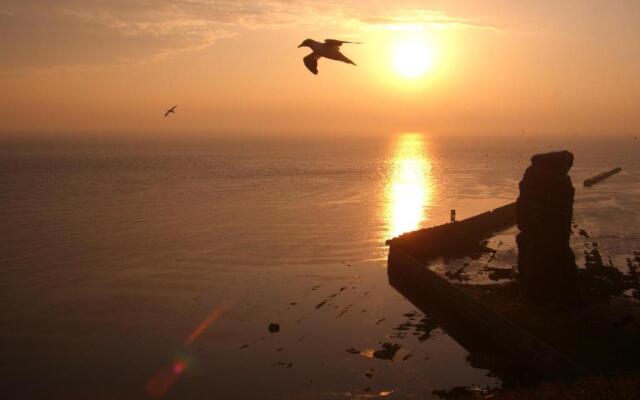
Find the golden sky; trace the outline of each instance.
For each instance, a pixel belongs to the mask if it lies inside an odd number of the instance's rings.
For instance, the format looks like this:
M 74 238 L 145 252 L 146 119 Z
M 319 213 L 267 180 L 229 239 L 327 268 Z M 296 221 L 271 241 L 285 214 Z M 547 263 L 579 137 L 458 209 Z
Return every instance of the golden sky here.
M 640 1 L 611 0 L 553 1 L 403 1 L 155 0 L 0 0 L 0 132 L 40 131 L 195 132 L 210 134 L 248 133 L 323 134 L 374 134 L 407 130 L 448 134 L 537 132 L 541 133 L 632 134 L 640 130 Z M 304 38 L 355 40 L 365 44 L 344 44 L 342 49 L 359 67 L 320 59 L 318 77 L 308 72 L 301 61 L 310 49 L 296 47 Z M 163 119 L 163 110 L 177 103 L 177 114 Z

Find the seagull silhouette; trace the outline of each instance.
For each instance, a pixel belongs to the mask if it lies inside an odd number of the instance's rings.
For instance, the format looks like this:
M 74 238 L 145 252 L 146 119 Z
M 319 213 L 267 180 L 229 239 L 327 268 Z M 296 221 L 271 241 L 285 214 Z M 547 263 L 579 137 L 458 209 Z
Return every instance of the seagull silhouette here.
M 165 112 L 164 117 L 166 117 L 171 113 L 175 113 L 175 110 L 177 106 L 178 105 L 174 105 L 173 107 L 169 109 Z
M 342 263 L 341 261 L 342 264 L 348 267 L 352 267 L 353 265 L 354 264 L 350 264 L 343 261 Z
M 360 44 L 360 42 L 353 42 L 330 39 L 326 39 L 323 43 L 310 39 L 306 39 L 297 47 L 308 47 L 313 51 L 303 58 L 304 64 L 314 75 L 318 75 L 318 70 L 317 66 L 319 58 L 324 57 L 330 59 L 344 62 L 349 64 L 356 65 L 353 61 L 349 59 L 340 52 L 340 46 L 345 43 L 349 43 Z

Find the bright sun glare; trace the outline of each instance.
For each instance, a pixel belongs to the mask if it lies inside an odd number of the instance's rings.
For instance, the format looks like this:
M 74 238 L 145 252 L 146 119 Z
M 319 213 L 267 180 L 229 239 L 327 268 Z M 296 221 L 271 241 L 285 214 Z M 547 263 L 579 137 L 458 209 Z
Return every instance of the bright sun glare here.
M 425 40 L 415 39 L 406 39 L 399 42 L 394 46 L 392 59 L 394 70 L 403 77 L 412 79 L 420 77 L 430 71 L 433 66 L 435 56 L 433 46 Z

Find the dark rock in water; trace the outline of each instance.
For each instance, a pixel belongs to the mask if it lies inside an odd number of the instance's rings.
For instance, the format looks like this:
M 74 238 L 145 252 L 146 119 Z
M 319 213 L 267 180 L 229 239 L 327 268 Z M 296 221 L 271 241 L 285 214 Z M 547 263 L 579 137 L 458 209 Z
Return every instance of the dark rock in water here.
M 602 302 L 621 295 L 627 290 L 632 289 L 637 289 L 639 286 L 639 277 L 637 272 L 637 268 L 632 261 L 628 259 L 629 274 L 625 274 L 611 264 L 605 265 L 602 259 L 597 243 L 592 243 L 590 251 L 585 250 L 584 254 L 585 258 L 585 269 L 579 271 L 580 294 L 583 300 L 590 303 Z
M 392 360 L 395 355 L 402 346 L 398 344 L 384 343 L 383 342 L 381 350 L 377 350 L 373 353 L 373 357 L 380 358 L 378 359 Z
M 350 348 L 345 350 L 347 353 L 354 354 L 360 354 L 360 351 L 354 348 Z
M 454 271 L 448 271 L 444 274 L 451 280 L 454 280 L 462 282 L 463 281 L 467 281 L 471 279 L 465 274 L 465 269 L 467 265 L 468 267 L 468 263 L 464 263 L 466 264 Z
M 276 323 L 270 323 L 268 327 L 269 332 L 272 333 L 276 333 L 280 331 L 280 325 Z
M 474 392 L 467 388 L 462 386 L 458 386 L 448 390 L 433 390 L 432 394 L 442 399 L 449 400 L 473 399 Z
M 573 306 L 578 303 L 577 269 L 574 254 L 569 245 L 570 238 L 575 190 L 568 172 L 573 164 L 573 154 L 567 151 L 534 155 L 519 185 L 520 192 L 516 205 L 517 222 L 520 232 L 517 237 L 518 251 L 518 269 L 522 296 L 525 301 L 542 304 Z
M 488 266 L 483 269 L 489 273 L 488 278 L 495 281 L 506 279 L 516 279 L 516 273 L 514 269 L 491 267 Z
M 432 336 L 432 331 L 438 328 L 438 325 L 432 320 L 426 317 L 422 318 L 417 322 L 413 322 L 414 318 L 410 317 L 408 321 L 403 322 L 393 329 L 397 332 L 389 337 L 400 339 L 405 338 L 411 329 L 413 329 L 413 336 L 417 336 L 419 341 L 423 342 Z M 410 314 L 405 314 L 405 316 L 410 315 L 414 316 L 417 314 L 414 313 Z

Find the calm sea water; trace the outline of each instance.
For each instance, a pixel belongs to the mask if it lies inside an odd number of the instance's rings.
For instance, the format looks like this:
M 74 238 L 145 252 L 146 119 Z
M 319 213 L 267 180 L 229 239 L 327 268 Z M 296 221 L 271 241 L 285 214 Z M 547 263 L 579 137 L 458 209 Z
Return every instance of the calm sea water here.
M 613 261 L 623 263 L 624 255 L 639 247 L 640 143 L 629 136 L 610 140 L 570 137 L 550 139 L 528 137 L 459 139 L 436 138 L 419 134 L 403 134 L 384 138 L 236 139 L 162 142 L 144 141 L 6 141 L 0 149 L 0 232 L 2 391 L 10 398 L 376 398 L 431 398 L 431 391 L 460 385 L 484 387 L 501 384 L 485 370 L 473 368 L 466 359 L 467 352 L 437 327 L 426 337 L 417 323 L 423 316 L 387 284 L 384 240 L 406 231 L 446 222 L 453 207 L 461 219 L 510 202 L 517 196 L 517 184 L 533 153 L 567 148 L 576 154 L 572 175 L 575 187 L 585 178 L 618 165 L 625 171 L 590 192 L 578 187 L 575 213 L 594 238 L 624 238 L 608 242 Z M 371 357 L 385 342 L 402 346 L 392 361 Z M 279 323 L 280 332 L 270 333 L 268 324 Z

